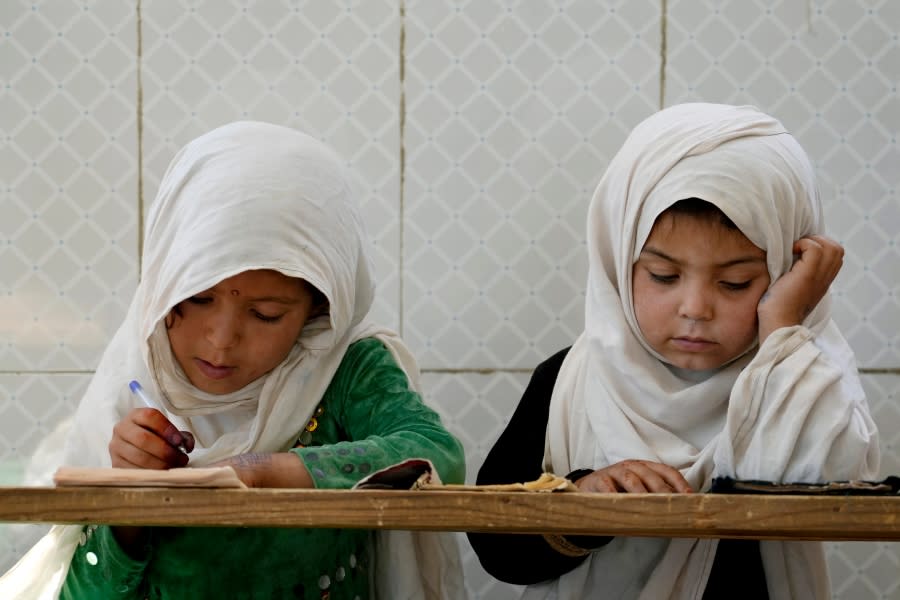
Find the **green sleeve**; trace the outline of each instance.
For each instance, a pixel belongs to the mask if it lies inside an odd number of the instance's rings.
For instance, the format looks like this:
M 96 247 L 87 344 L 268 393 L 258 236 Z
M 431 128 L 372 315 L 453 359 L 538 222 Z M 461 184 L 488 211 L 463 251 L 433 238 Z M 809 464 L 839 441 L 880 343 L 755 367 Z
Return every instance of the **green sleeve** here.
M 143 578 L 147 560 L 134 560 L 125 553 L 115 539 L 109 526 L 86 526 L 82 533 L 81 541 L 74 554 L 60 596 L 61 600 L 98 600 L 132 598 L 136 597 Z
M 437 413 L 424 404 L 419 394 L 410 388 L 408 379 L 387 348 L 378 339 L 368 338 L 351 344 L 323 399 L 322 405 L 331 418 L 333 433 L 322 432 L 321 445 L 293 449 L 306 465 L 317 488 L 344 489 L 351 487 L 369 474 L 407 459 L 422 458 L 432 461 L 443 483 L 464 483 L 465 465 L 463 449 L 459 441 L 444 428 Z

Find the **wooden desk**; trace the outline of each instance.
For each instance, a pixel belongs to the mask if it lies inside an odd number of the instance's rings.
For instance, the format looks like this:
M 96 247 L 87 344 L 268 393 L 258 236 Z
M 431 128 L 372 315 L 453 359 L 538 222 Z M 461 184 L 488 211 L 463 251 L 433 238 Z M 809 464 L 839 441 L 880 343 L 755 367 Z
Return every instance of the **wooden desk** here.
M 531 533 L 596 534 L 665 537 L 714 537 L 807 540 L 867 540 L 900 541 L 900 496 L 865 497 L 789 496 L 695 494 L 691 495 L 547 493 L 469 491 L 404 491 L 146 488 L 70 488 L 0 487 L 0 522 L 91 523 L 186 526 L 247 526 L 355 528 Z

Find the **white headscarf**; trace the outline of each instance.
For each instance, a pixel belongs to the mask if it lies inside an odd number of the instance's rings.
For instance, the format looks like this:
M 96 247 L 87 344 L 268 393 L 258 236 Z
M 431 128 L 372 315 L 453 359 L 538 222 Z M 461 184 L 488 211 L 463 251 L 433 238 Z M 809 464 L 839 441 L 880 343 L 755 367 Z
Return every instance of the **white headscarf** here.
M 626 459 L 646 459 L 679 468 L 695 490 L 706 490 L 713 475 L 777 481 L 819 481 L 874 477 L 878 467 L 877 434 L 858 378 L 853 354 L 831 320 L 827 296 L 801 325 L 775 331 L 765 342 L 712 373 L 692 373 L 666 365 L 641 335 L 632 303 L 632 269 L 658 215 L 678 200 L 697 197 L 716 205 L 756 245 L 765 251 L 772 283 L 792 267 L 794 240 L 823 232 L 822 214 L 812 168 L 803 150 L 777 120 L 752 108 L 698 103 L 681 105 L 658 112 L 637 126 L 610 164 L 593 197 L 588 214 L 589 273 L 584 330 L 564 362 L 552 394 L 544 468 L 558 473 L 608 466 Z M 715 554 L 716 540 L 668 539 L 621 537 L 588 557 L 583 564 L 554 582 L 528 588 L 525 598 L 581 599 L 600 589 L 609 598 L 701 599 Z M 771 598 L 827 598 L 829 585 L 821 543 L 762 542 L 761 549 Z
M 351 342 L 374 336 L 385 344 L 418 391 L 418 367 L 397 334 L 367 321 L 375 291 L 364 229 L 356 209 L 350 176 L 335 153 L 312 137 L 284 127 L 258 122 L 239 122 L 223 126 L 191 142 L 176 155 L 164 177 L 147 221 L 142 277 L 125 320 L 110 343 L 76 413 L 62 462 L 68 465 L 109 466 L 108 445 L 113 426 L 138 402 L 131 394 L 127 383 L 134 378 L 160 403 L 176 428 L 193 432 L 197 441 L 189 463 L 197 467 L 244 452 L 281 452 L 291 448 L 323 396 Z M 164 321 L 174 305 L 234 275 L 265 268 L 308 281 L 328 298 L 329 312 L 308 322 L 285 360 L 265 376 L 228 395 L 207 394 L 194 387 L 179 368 L 169 346 Z M 379 590 L 390 590 L 391 598 L 422 598 L 434 582 L 461 583 L 455 538 L 437 534 L 386 532 L 378 535 L 380 552 L 399 552 L 404 559 L 379 570 Z M 14 570 L 24 574 L 18 580 L 29 579 L 37 572 L 61 585 L 80 527 L 56 526 Z M 423 572 L 424 552 L 444 557 L 447 563 Z M 1 593 L 13 577 L 13 570 L 0 583 Z

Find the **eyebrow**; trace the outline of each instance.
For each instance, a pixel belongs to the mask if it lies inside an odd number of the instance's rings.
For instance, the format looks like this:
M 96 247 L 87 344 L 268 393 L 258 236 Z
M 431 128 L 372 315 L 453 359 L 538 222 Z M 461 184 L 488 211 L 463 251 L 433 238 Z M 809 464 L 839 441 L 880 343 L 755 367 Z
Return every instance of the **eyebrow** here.
M 725 268 L 739 264 L 754 263 L 761 263 L 765 264 L 766 260 L 762 257 L 752 256 L 743 256 L 721 263 L 714 265 L 719 268 Z M 641 252 L 641 254 L 648 253 L 673 263 L 677 264 L 681 264 L 681 261 L 653 247 L 645 247 Z
M 278 296 L 274 295 L 257 297 L 245 296 L 242 294 L 241 296 L 243 300 L 253 303 L 264 302 L 271 302 L 289 305 L 297 304 L 301 302 L 301 298 L 286 296 Z M 212 291 L 220 293 L 226 293 L 228 292 L 222 292 L 218 285 L 207 291 Z
M 300 298 L 295 298 L 280 296 L 264 296 L 262 297 L 247 297 L 246 299 L 250 302 L 271 302 L 283 304 L 296 304 L 300 302 Z

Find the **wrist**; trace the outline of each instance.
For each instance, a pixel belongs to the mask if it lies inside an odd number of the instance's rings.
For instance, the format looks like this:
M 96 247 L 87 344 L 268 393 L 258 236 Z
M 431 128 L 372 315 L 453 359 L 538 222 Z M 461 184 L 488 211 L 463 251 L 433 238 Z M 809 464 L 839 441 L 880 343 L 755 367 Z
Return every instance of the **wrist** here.
M 765 340 L 773 333 L 779 329 L 795 326 L 801 323 L 795 319 L 788 318 L 787 316 L 781 315 L 765 316 L 759 315 L 759 323 L 758 342 L 761 346 Z
M 566 475 L 566 479 L 574 483 L 576 483 L 580 479 L 594 472 L 594 469 L 584 468 L 580 469 L 577 469 L 573 471 Z
M 306 467 L 301 458 L 292 452 L 280 453 L 252 453 L 239 455 L 228 460 L 227 464 L 231 465 L 237 472 L 241 480 L 250 487 L 261 488 L 310 488 L 314 487 L 312 479 Z

